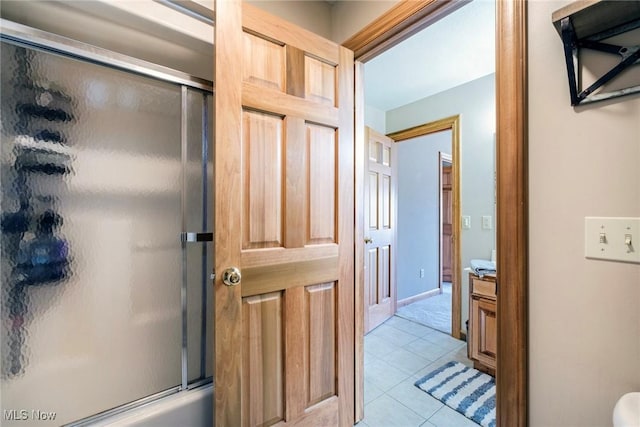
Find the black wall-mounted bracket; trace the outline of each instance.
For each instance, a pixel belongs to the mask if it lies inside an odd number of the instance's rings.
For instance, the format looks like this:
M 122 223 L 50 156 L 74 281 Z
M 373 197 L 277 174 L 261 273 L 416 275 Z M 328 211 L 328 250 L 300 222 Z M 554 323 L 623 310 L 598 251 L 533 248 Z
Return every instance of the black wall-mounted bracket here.
M 580 105 L 636 93 L 640 93 L 640 85 L 633 86 L 608 92 L 593 93 L 628 69 L 640 66 L 640 46 L 621 46 L 602 42 L 602 40 L 636 29 L 640 27 L 640 1 L 594 1 L 588 2 L 580 1 L 554 12 L 553 21 L 562 39 L 566 64 L 571 102 L 572 106 Z M 581 49 L 588 49 L 620 56 L 620 62 L 600 77 L 586 89 L 582 90 L 579 77 Z

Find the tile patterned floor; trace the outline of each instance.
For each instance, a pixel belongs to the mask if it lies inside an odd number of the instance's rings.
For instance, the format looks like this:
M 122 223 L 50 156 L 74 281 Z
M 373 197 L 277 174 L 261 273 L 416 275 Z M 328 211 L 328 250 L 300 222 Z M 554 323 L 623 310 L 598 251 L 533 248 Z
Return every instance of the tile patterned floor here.
M 415 381 L 446 362 L 453 360 L 472 366 L 471 362 L 466 356 L 466 343 L 441 332 L 402 318 L 394 316 L 365 337 L 365 382 L 364 386 L 365 414 L 364 420 L 358 423 L 357 427 L 478 427 L 475 423 L 414 386 Z

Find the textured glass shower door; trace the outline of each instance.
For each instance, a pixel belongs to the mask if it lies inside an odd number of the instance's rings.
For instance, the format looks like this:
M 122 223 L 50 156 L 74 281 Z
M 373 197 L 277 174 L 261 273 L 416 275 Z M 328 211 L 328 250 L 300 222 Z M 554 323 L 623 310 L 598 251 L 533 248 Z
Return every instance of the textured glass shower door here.
M 2 41 L 1 98 L 2 127 L 0 161 L 1 200 L 0 271 L 2 282 L 2 425 L 29 425 L 58 425 L 81 419 L 210 376 L 213 323 L 207 301 L 212 298 L 206 285 L 212 262 L 211 244 L 192 245 L 180 239 L 185 231 L 204 231 L 211 226 L 212 196 L 206 187 L 212 171 L 207 129 L 212 96 L 186 87 Z M 33 410 L 56 414 L 49 423 L 36 420 Z M 20 420 L 22 410 L 28 411 L 27 418 Z

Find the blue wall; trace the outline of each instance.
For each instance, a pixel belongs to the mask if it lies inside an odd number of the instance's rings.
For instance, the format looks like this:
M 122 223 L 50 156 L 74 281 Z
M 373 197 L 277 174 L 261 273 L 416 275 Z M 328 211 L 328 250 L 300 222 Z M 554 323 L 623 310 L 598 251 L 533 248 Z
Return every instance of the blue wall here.
M 401 300 L 437 288 L 439 279 L 439 152 L 451 154 L 451 131 L 444 131 L 396 143 L 398 192 L 397 263 L 397 299 Z M 424 269 L 424 277 L 420 278 L 420 269 Z

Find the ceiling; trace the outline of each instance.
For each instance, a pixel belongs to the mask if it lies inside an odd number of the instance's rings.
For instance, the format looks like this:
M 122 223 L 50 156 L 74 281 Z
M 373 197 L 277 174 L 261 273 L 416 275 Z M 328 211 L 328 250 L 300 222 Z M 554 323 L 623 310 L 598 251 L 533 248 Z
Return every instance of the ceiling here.
M 371 60 L 365 64 L 365 103 L 385 112 L 460 85 L 495 72 L 495 4 L 493 0 L 474 0 L 439 21 Z

